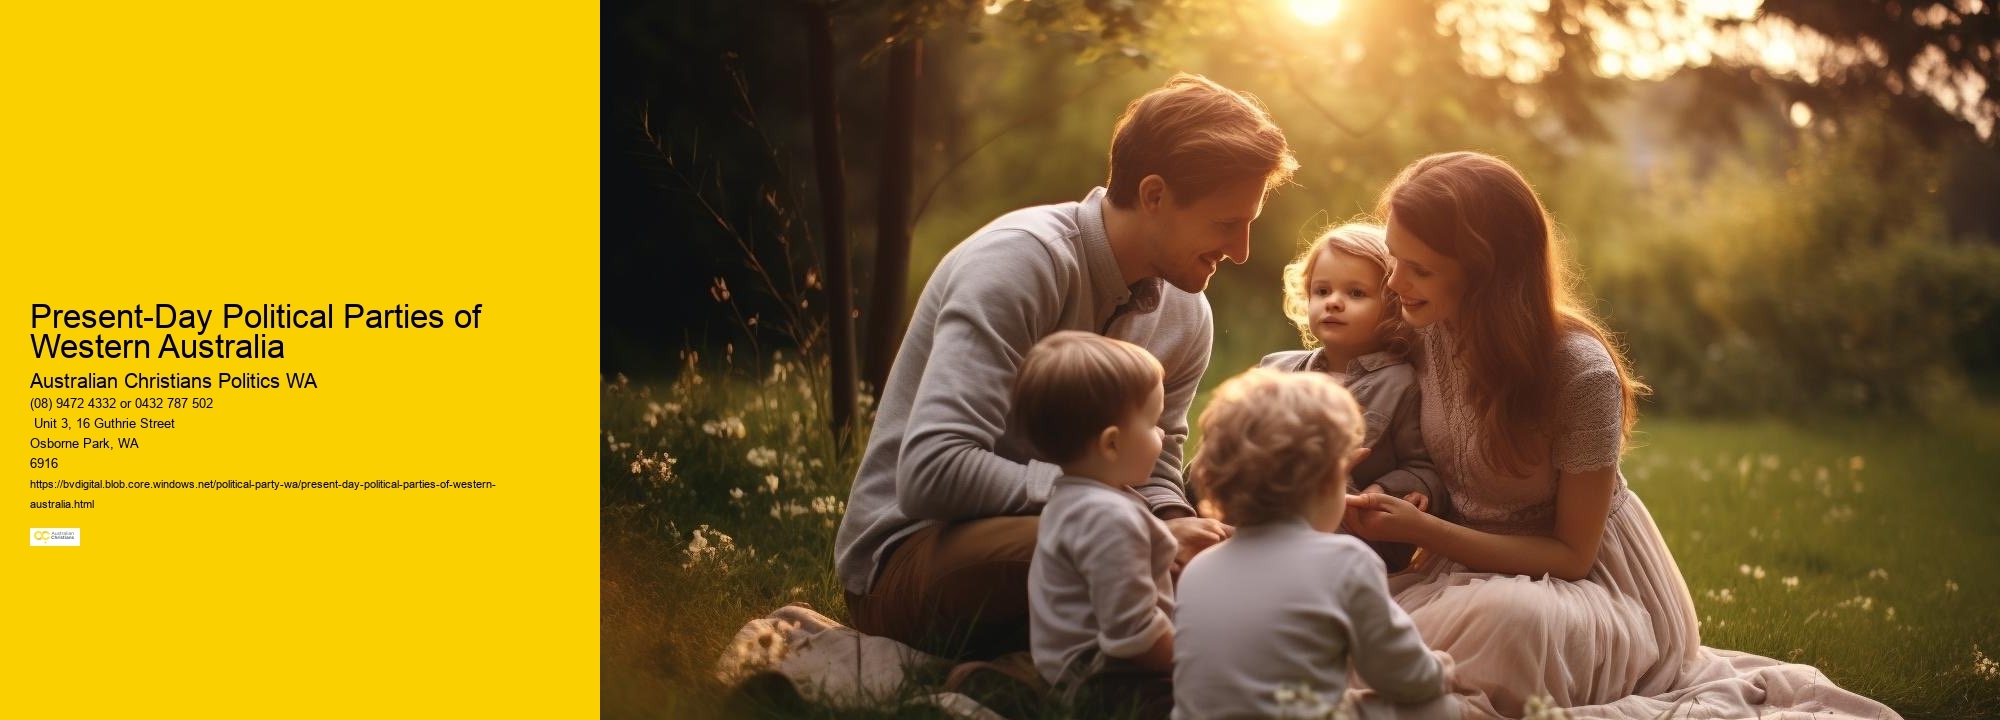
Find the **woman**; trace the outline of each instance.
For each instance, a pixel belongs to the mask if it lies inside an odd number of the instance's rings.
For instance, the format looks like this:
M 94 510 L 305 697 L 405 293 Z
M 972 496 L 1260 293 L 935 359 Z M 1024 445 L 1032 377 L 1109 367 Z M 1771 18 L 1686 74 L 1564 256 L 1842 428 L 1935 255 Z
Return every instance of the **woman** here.
M 1868 718 L 1897 716 L 1884 705 L 1837 688 L 1812 667 L 1701 647 L 1694 606 L 1678 568 L 1643 503 L 1627 489 L 1617 463 L 1636 416 L 1636 397 L 1646 391 L 1592 315 L 1571 297 L 1549 218 L 1529 185 L 1514 168 L 1491 156 L 1463 152 L 1428 156 L 1407 167 L 1384 192 L 1378 210 L 1388 221 L 1388 245 L 1397 262 L 1388 284 L 1402 298 L 1404 317 L 1420 330 L 1416 362 L 1422 391 L 1421 432 L 1455 505 L 1458 525 L 1437 519 L 1390 495 L 1370 494 L 1350 498 L 1350 526 L 1365 539 L 1416 543 L 1424 552 L 1412 571 L 1391 578 L 1391 589 L 1431 645 L 1452 655 L 1471 710 L 1519 717 L 1529 696 L 1543 692 L 1580 717 L 1654 717 L 1685 700 L 1675 716 L 1749 718 L 1792 709 Z

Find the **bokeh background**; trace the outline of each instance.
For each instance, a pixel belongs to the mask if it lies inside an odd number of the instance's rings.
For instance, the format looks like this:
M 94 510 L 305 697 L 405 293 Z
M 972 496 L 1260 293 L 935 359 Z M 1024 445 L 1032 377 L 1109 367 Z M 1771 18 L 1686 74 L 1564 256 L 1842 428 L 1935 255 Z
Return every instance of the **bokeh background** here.
M 620 0 L 603 5 L 603 308 L 606 715 L 700 712 L 728 690 L 713 670 L 736 625 L 793 599 L 844 616 L 831 572 L 830 539 L 868 420 L 871 379 L 883 376 L 909 309 L 937 260 L 984 222 L 1015 207 L 1077 199 L 1104 179 L 1111 126 L 1126 103 L 1178 71 L 1198 72 L 1264 101 L 1304 165 L 1255 224 L 1250 262 L 1219 271 L 1210 289 L 1218 333 L 1206 387 L 1299 340 L 1280 312 L 1280 269 L 1319 227 L 1370 213 L 1379 190 L 1405 163 L 1430 152 L 1473 148 L 1506 157 L 1534 183 L 1554 216 L 1582 286 L 1653 388 L 1624 472 L 1655 512 L 1702 608 L 1706 642 L 1809 663 L 1915 717 L 2000 713 L 2000 614 L 1975 600 L 2000 590 L 1988 576 L 2000 539 L 1995 471 L 2000 445 L 2000 156 L 1994 140 L 2000 109 L 2000 13 L 1987 2 L 1552 0 L 1000 0 L 978 1 Z M 755 559 L 715 566 L 722 542 Z

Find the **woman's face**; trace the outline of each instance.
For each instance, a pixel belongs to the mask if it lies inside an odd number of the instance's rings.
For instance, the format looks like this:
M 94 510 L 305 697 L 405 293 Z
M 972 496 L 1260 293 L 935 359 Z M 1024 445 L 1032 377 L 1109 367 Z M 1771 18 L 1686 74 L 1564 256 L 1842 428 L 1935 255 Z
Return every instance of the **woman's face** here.
M 1401 298 L 1403 319 L 1414 327 L 1424 327 L 1455 317 L 1464 287 L 1464 274 L 1460 263 L 1439 253 L 1396 221 L 1392 214 L 1387 226 L 1386 239 L 1389 250 L 1396 261 L 1387 284 Z

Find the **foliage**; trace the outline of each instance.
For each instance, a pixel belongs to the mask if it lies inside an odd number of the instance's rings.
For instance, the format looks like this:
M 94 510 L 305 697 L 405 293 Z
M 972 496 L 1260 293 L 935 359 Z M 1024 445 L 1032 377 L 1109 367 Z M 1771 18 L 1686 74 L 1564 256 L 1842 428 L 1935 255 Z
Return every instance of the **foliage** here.
M 859 454 L 858 446 L 836 441 L 823 417 L 827 363 L 774 352 L 768 359 L 730 357 L 704 365 L 696 352 L 686 351 L 683 371 L 662 387 L 634 383 L 621 376 L 603 386 L 600 483 L 602 661 L 607 715 L 664 713 L 668 716 L 713 712 L 703 706 L 721 692 L 714 665 L 737 625 L 785 603 L 798 600 L 835 611 L 842 606 L 840 587 L 831 570 L 832 542 Z
M 1620 236 L 1579 240 L 1594 261 L 1588 274 L 1614 327 L 1624 333 L 1638 366 L 1656 388 L 1655 405 L 1674 412 L 1802 414 L 1825 411 L 1926 410 L 1955 401 L 1964 391 L 1966 335 L 2000 312 L 2000 245 L 1949 239 L 1936 195 L 1946 165 L 1939 154 L 1919 149 L 1893 125 L 1861 124 L 1831 139 L 1808 135 L 1796 148 L 1772 154 L 1773 165 L 1761 167 L 1754 153 L 1722 159 L 1702 182 L 1684 165 L 1661 168 L 1647 185 L 1625 188 L 1633 221 L 1625 223 Z

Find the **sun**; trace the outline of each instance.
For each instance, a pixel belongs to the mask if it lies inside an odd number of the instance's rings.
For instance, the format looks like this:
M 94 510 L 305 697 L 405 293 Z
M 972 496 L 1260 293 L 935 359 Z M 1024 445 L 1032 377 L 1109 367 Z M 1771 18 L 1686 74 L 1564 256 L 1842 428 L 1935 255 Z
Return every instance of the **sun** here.
M 1290 0 L 1290 7 L 1294 14 L 1307 25 L 1316 26 L 1323 26 L 1333 21 L 1337 16 L 1340 10 L 1341 4 L 1339 0 Z

